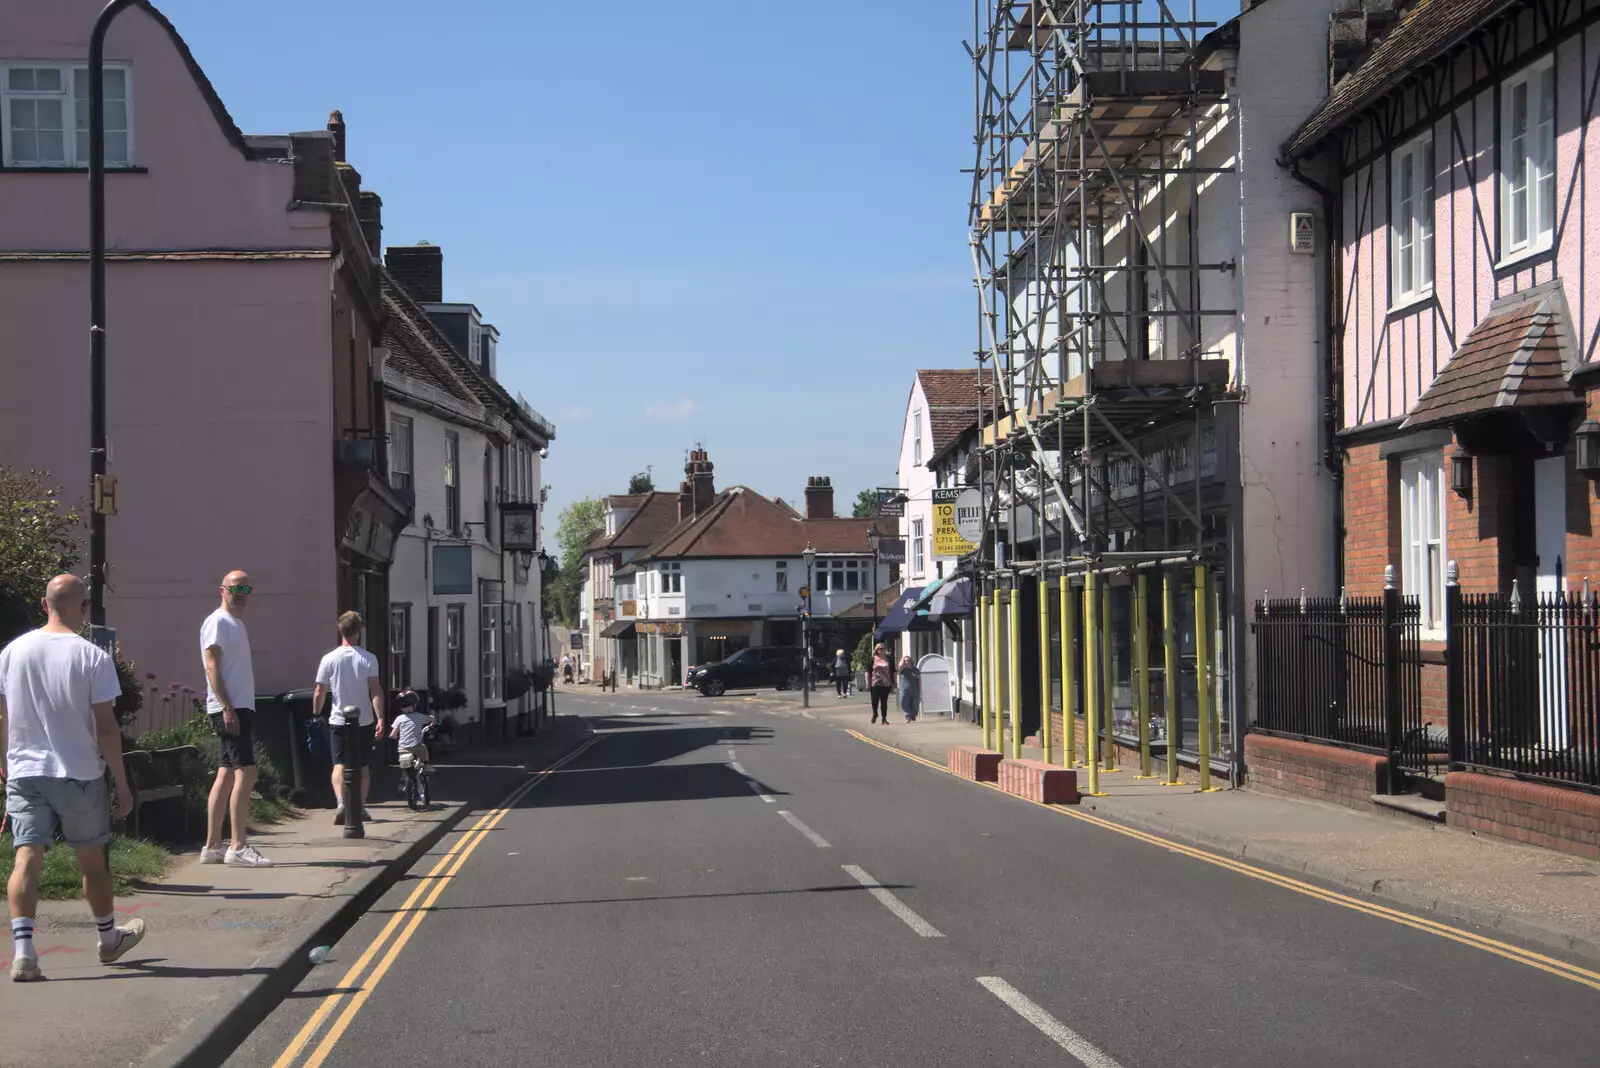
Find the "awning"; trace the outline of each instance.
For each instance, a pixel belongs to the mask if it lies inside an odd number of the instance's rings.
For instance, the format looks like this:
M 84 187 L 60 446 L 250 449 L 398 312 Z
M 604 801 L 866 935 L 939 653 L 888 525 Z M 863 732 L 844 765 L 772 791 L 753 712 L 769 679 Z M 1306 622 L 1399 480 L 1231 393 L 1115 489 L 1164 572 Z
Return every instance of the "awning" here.
M 897 597 L 887 615 L 875 632 L 875 637 L 881 638 L 887 635 L 905 631 L 915 617 L 916 605 L 922 591 L 920 587 L 912 587 L 906 589 Z
M 971 578 L 959 577 L 943 583 L 927 607 L 927 618 L 934 621 L 963 618 L 971 615 L 974 609 Z
M 948 579 L 942 577 L 935 580 L 922 588 L 921 593 L 915 606 L 920 612 L 927 609 L 936 592 L 944 586 Z
M 635 629 L 636 623 L 632 620 L 619 620 L 608 625 L 600 634 L 600 638 L 619 638 L 629 636 Z

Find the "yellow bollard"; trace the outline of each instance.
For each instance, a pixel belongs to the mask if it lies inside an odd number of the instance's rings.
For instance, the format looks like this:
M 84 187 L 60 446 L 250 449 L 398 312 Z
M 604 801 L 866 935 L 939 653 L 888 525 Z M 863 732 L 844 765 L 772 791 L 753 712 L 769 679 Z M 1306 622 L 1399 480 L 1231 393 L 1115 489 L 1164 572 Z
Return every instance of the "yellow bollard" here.
M 1209 636 L 1215 640 L 1219 634 L 1219 605 L 1222 595 L 1221 588 L 1211 590 L 1208 586 L 1209 620 Z M 1222 752 L 1221 729 L 1222 710 L 1213 699 L 1212 713 L 1211 750 L 1214 754 Z M 1220 645 L 1213 648 L 1212 655 L 1214 659 L 1222 653 Z M 1214 700 L 1217 694 L 1214 685 L 1211 692 Z M 1208 575 L 1208 578 L 1215 579 L 1215 575 Z M 1217 583 L 1218 588 L 1223 584 Z
M 1131 675 L 1133 712 L 1137 720 L 1140 755 L 1139 779 L 1153 779 L 1148 704 L 1148 572 L 1140 571 L 1136 574 L 1132 627 L 1133 661 Z
M 1051 717 L 1052 659 L 1050 653 L 1050 639 L 1049 622 L 1050 594 L 1048 571 L 1041 569 L 1038 582 L 1039 614 L 1040 680 L 1041 684 L 1040 697 L 1041 722 L 1040 733 L 1044 763 L 1051 763 L 1054 740 L 1054 735 Z
M 1098 593 L 1101 631 L 1099 636 L 1101 663 L 1101 685 L 1104 697 L 1102 708 L 1102 718 L 1105 734 L 1102 743 L 1105 771 L 1117 772 L 1117 754 L 1114 739 L 1114 681 L 1112 639 L 1113 632 L 1111 605 L 1112 588 L 1110 582 L 1104 582 Z
M 1201 792 L 1212 792 L 1210 763 L 1211 745 L 1211 671 L 1208 596 L 1209 592 L 1206 564 L 1196 564 L 1194 569 L 1195 603 L 1194 611 L 1197 689 L 1197 733 Z
M 1086 758 L 1089 780 L 1087 793 L 1092 796 L 1102 796 L 1099 786 L 1100 771 L 1098 749 L 1101 704 L 1100 675 L 1102 663 L 1098 648 L 1100 615 L 1096 610 L 1099 594 L 1097 575 L 1088 571 L 1085 575 L 1084 602 L 1085 726 Z
M 1022 600 L 1020 586 L 1015 586 L 1009 593 L 1009 623 L 1007 639 L 1008 720 L 1011 733 L 1009 751 L 1012 759 L 1020 759 L 1022 755 L 1022 735 L 1020 717 L 1021 694 L 1020 661 L 1021 606 Z
M 988 656 L 990 622 L 989 617 L 989 592 L 983 591 L 978 598 L 976 617 L 976 658 L 979 673 L 977 695 L 980 714 L 980 724 L 984 747 L 987 747 L 989 732 L 989 718 L 992 711 L 989 693 L 992 673 Z
M 985 652 L 988 668 L 986 686 L 986 693 L 988 713 L 985 718 L 983 743 L 986 749 L 998 751 L 1000 704 L 999 657 L 999 603 L 1000 593 L 998 587 L 991 591 L 987 604 L 988 613 Z
M 1170 786 L 1183 785 L 1178 775 L 1178 754 L 1179 719 L 1178 710 L 1179 688 L 1179 653 L 1177 623 L 1177 606 L 1174 572 L 1164 568 L 1163 578 L 1164 703 L 1167 744 L 1166 758 L 1167 775 L 1163 785 Z
M 1071 768 L 1076 765 L 1076 725 L 1077 713 L 1075 636 L 1076 628 L 1073 609 L 1077 594 L 1068 577 L 1064 572 L 1061 577 L 1059 595 L 1061 626 L 1061 678 L 1063 723 L 1062 730 L 1062 766 Z

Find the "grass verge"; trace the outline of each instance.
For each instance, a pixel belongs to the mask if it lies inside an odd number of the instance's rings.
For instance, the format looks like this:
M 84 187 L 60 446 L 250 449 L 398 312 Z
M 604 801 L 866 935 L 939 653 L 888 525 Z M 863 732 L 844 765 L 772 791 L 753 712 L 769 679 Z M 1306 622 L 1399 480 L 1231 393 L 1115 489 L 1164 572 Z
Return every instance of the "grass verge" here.
M 156 880 L 165 875 L 171 856 L 164 847 L 149 841 L 114 835 L 111 841 L 111 864 L 115 895 L 127 896 L 138 891 L 135 883 Z M 40 877 L 40 897 L 47 900 L 69 900 L 82 898 L 82 885 L 74 851 L 64 843 L 56 843 L 46 854 Z M 0 837 L 0 879 L 8 879 L 14 866 L 13 838 L 9 833 Z

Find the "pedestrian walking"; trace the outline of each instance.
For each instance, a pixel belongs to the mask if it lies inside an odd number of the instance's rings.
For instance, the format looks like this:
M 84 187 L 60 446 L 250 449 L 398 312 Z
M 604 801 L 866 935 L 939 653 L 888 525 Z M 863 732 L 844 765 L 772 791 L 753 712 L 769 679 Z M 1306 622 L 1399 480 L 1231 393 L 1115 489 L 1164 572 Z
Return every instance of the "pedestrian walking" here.
M 841 698 L 849 696 L 850 690 L 850 666 L 844 649 L 840 648 L 836 652 L 836 656 L 831 669 L 835 683 L 837 696 Z
M 21 982 L 43 979 L 33 939 L 41 868 L 57 829 L 76 853 L 85 897 L 98 929 L 98 959 L 107 965 L 120 959 L 144 937 L 146 923 L 137 917 L 117 926 L 106 846 L 110 838 L 111 804 L 106 773 L 115 781 L 117 818 L 126 818 L 133 810 L 133 797 L 123 765 L 121 734 L 113 706 L 122 691 L 112 657 L 78 635 L 89 606 L 87 586 L 77 576 L 61 575 L 49 581 L 43 601 L 48 623 L 0 649 L 0 779 L 4 779 L 6 812 L 12 830 L 15 858 L 7 890 L 13 946 L 11 980 Z
M 331 691 L 333 696 L 330 724 L 332 728 L 333 786 L 337 805 L 334 821 L 336 825 L 344 825 L 348 800 L 344 796 L 344 766 L 353 761 L 358 773 L 362 818 L 366 819 L 366 803 L 369 792 L 374 741 L 384 736 L 383 693 L 376 656 L 359 645 L 363 621 L 358 613 L 347 610 L 336 621 L 341 644 L 323 657 L 318 667 L 313 695 L 313 708 L 320 710 L 326 695 Z M 344 729 L 347 707 L 357 708 L 359 725 L 373 729 L 358 731 L 356 752 L 348 752 Z
M 221 582 L 221 605 L 201 623 L 200 643 L 207 686 L 206 710 L 219 740 L 219 767 L 208 801 L 207 838 L 201 853 L 201 863 L 253 867 L 270 867 L 272 862 L 247 843 L 250 800 L 257 776 L 253 734 L 254 681 L 252 653 L 243 617 L 253 590 L 246 571 L 230 571 Z M 222 834 L 225 815 L 230 823 L 231 837 L 227 850 L 223 849 Z
M 910 655 L 906 654 L 901 659 L 898 670 L 898 702 L 906 723 L 917 720 L 920 710 L 920 669 L 916 667 Z
M 886 725 L 888 721 L 888 711 L 889 697 L 894 688 L 894 668 L 886 647 L 881 641 L 874 647 L 869 674 L 869 684 L 872 707 L 872 722 L 877 723 L 881 714 L 882 722 Z

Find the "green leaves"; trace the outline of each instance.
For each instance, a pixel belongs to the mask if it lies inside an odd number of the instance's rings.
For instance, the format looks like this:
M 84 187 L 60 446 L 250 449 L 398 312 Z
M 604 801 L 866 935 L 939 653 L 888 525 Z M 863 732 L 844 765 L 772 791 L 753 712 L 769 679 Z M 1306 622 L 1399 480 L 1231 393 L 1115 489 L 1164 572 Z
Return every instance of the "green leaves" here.
M 20 471 L 0 466 L 0 645 L 45 621 L 39 601 L 50 578 L 74 567 L 84 550 L 80 512 L 84 505 L 64 506 L 61 490 L 52 487 L 44 471 Z
M 564 626 L 574 627 L 578 621 L 580 593 L 584 568 L 583 558 L 588 541 L 598 532 L 604 529 L 604 501 L 598 497 L 573 502 L 560 514 L 556 536 L 561 566 L 555 584 L 556 613 Z

